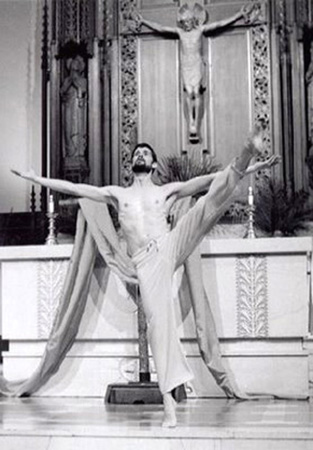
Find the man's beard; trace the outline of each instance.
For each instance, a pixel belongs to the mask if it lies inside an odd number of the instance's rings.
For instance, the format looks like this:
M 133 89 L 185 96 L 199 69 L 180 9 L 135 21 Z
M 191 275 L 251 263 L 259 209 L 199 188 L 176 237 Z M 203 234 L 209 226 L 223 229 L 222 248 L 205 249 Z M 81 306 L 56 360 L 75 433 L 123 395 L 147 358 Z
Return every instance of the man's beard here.
M 151 166 L 147 166 L 145 163 L 141 164 L 135 163 L 132 168 L 132 171 L 137 174 L 147 173 L 145 174 L 147 174 L 151 172 L 152 171 L 152 167 Z

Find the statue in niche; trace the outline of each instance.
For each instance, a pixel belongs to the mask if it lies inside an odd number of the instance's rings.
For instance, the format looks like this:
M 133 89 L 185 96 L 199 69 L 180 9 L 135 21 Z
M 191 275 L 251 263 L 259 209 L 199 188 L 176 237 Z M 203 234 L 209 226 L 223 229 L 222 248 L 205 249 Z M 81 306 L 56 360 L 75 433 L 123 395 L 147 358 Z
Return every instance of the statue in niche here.
M 203 35 L 207 36 L 219 30 L 227 27 L 242 18 L 247 22 L 252 12 L 256 6 L 252 4 L 246 5 L 236 14 L 226 19 L 209 24 L 207 11 L 196 2 L 192 7 L 187 4 L 185 4 L 179 8 L 177 16 L 177 27 L 169 27 L 144 19 L 138 11 L 133 11 L 132 16 L 140 25 L 144 25 L 158 33 L 173 35 L 179 39 L 180 43 L 180 68 L 185 96 L 189 134 L 189 140 L 194 143 L 199 142 L 200 136 L 201 104 L 203 100 L 203 93 L 205 89 L 205 63 L 202 52 L 202 39 Z
M 87 140 L 87 82 L 85 74 L 85 62 L 82 56 L 78 55 L 75 58 L 69 58 L 66 62 L 66 67 L 69 75 L 65 78 L 60 90 L 63 107 L 63 158 L 65 158 L 65 165 L 71 161 L 70 165 L 75 165 L 75 159 L 78 166 L 80 160 L 86 158 Z

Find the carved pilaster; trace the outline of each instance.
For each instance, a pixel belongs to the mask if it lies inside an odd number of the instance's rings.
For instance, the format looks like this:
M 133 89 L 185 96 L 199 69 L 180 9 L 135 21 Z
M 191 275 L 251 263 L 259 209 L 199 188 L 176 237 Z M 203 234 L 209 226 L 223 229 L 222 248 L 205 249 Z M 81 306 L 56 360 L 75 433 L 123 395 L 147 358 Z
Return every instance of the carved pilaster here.
M 236 286 L 237 308 L 237 333 L 238 337 L 264 337 L 268 336 L 268 303 L 267 280 L 267 261 L 265 256 L 244 256 L 236 258 Z
M 264 130 L 264 155 L 259 159 L 266 159 L 267 156 L 272 153 L 271 130 L 271 110 L 270 87 L 270 68 L 269 45 L 269 39 L 268 26 L 264 24 L 252 27 L 252 57 L 254 104 L 254 124 L 261 124 Z
M 66 275 L 68 265 L 68 261 L 62 260 L 58 261 L 52 260 L 42 261 L 38 262 L 37 273 L 38 311 L 37 324 L 38 322 L 38 338 L 46 338 L 48 337 L 52 327 L 54 318 L 58 307 Z
M 130 155 L 133 148 L 137 141 L 138 111 L 137 73 L 137 37 L 129 34 L 125 34 L 121 36 L 121 94 L 120 98 L 121 122 L 121 182 L 124 186 L 129 184 L 132 179 L 132 174 L 130 160 Z M 120 12 L 122 16 L 129 17 L 131 10 L 135 7 L 137 2 L 134 0 L 121 0 L 120 5 Z

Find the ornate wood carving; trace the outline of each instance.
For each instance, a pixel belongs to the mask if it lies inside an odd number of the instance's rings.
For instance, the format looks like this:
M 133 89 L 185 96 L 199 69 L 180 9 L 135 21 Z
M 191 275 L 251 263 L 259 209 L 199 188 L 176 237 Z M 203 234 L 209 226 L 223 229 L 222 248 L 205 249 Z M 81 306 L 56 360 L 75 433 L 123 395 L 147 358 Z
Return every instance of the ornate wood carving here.
M 120 140 L 121 144 L 121 184 L 128 186 L 132 179 L 132 174 L 130 160 L 130 155 L 133 148 L 137 141 L 138 111 L 137 73 L 137 37 L 129 34 L 121 35 L 121 94 L 120 98 L 121 122 L 121 136 Z M 120 12 L 122 16 L 126 18 L 131 15 L 131 10 L 135 7 L 137 2 L 134 0 L 121 0 L 120 5 Z
M 238 257 L 236 261 L 236 277 L 237 311 L 237 333 L 239 337 L 264 337 L 268 336 L 268 304 L 267 281 L 267 261 L 265 256 L 257 256 L 247 256 Z
M 72 42 L 78 43 L 86 43 L 90 55 L 93 51 L 92 41 L 95 36 L 95 0 L 67 0 L 65 1 L 57 2 L 58 14 L 57 38 L 61 46 L 65 45 Z
M 268 155 L 272 153 L 271 132 L 271 110 L 270 87 L 270 68 L 269 45 L 268 25 L 262 24 L 252 28 L 252 57 L 254 104 L 254 123 L 262 125 L 264 129 L 265 147 L 263 158 L 264 160 Z
M 94 155 L 98 155 L 100 145 L 94 145 L 102 138 L 95 135 L 94 127 L 90 125 L 90 118 L 93 113 L 90 89 L 96 90 L 95 83 L 91 85 L 95 64 L 91 65 L 90 60 L 99 58 L 98 47 L 94 45 L 97 37 L 99 16 L 98 16 L 99 0 L 54 0 L 50 2 L 49 15 L 51 26 L 51 44 L 50 63 L 51 68 L 49 80 L 50 84 L 50 117 L 46 119 L 50 121 L 50 176 L 68 179 L 75 182 L 88 182 L 91 166 L 90 161 L 94 162 Z M 94 172 L 91 177 L 95 177 Z
M 48 261 L 42 261 L 38 262 L 37 272 L 38 282 L 37 286 L 38 300 L 38 315 L 37 319 L 38 327 L 38 338 L 47 338 L 51 330 L 53 324 L 53 320 L 56 314 L 64 283 L 68 264 L 68 262 L 64 260 L 54 261 L 56 260 L 50 260 Z

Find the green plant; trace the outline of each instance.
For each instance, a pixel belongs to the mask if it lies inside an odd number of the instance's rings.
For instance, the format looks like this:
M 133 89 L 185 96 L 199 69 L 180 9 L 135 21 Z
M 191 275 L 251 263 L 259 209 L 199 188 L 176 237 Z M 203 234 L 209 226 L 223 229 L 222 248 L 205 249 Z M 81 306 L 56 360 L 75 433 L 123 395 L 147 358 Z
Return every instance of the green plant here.
M 308 205 L 309 194 L 302 189 L 296 192 L 292 190 L 290 183 L 286 185 L 281 181 L 270 177 L 264 177 L 258 181 L 256 186 L 255 203 L 255 215 L 254 213 L 255 226 L 266 233 L 273 236 L 279 234 L 286 236 L 290 236 L 295 235 L 297 231 L 302 230 L 307 228 L 307 222 L 312 219 L 312 211 Z

